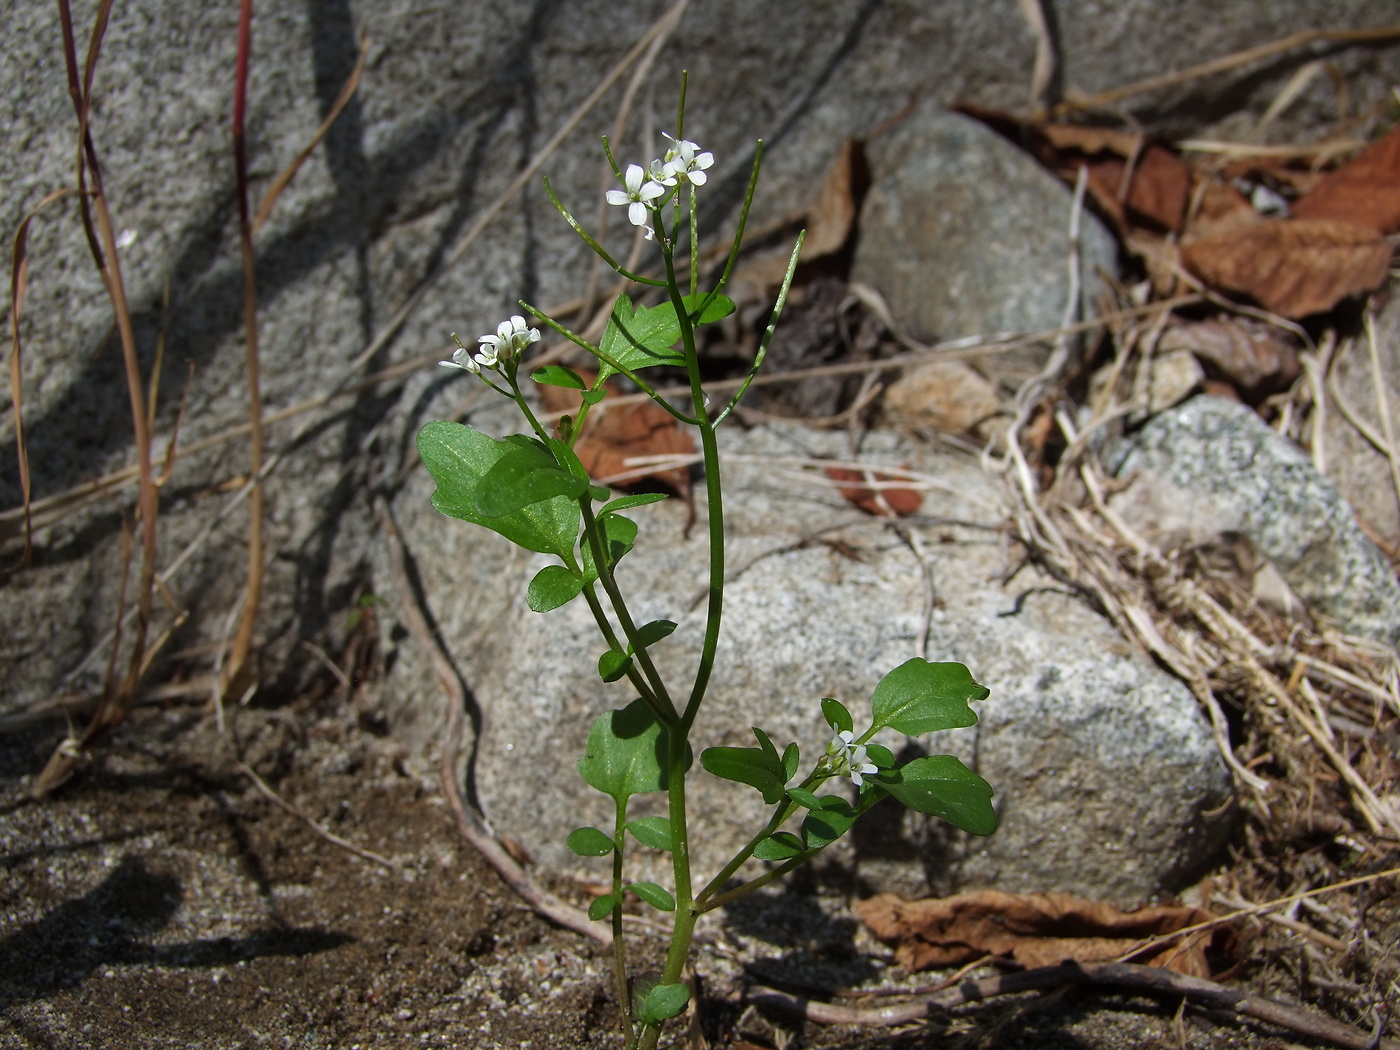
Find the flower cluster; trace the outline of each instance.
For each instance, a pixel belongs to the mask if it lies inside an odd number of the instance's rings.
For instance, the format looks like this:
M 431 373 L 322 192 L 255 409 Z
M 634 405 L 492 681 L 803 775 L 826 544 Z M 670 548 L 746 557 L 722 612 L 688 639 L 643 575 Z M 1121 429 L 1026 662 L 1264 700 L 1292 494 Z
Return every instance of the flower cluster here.
M 849 777 L 858 789 L 863 785 L 865 776 L 869 776 L 878 772 L 878 767 L 867 760 L 867 749 L 865 745 L 853 743 L 854 734 L 848 730 L 837 731 L 825 750 L 825 762 L 834 775 Z
M 606 197 L 609 204 L 627 207 L 629 221 L 635 226 L 644 227 L 646 239 L 653 239 L 654 233 L 650 220 L 652 210 L 660 204 L 652 204 L 683 182 L 699 187 L 707 181 L 706 169 L 713 165 L 713 155 L 708 151 L 700 152 L 697 144 L 688 140 L 680 140 L 664 135 L 672 144 L 662 158 L 653 160 L 646 170 L 636 164 L 629 164 L 621 178 L 625 189 L 607 190 Z
M 537 329 L 528 327 L 522 315 L 513 315 L 510 319 L 501 323 L 494 334 L 484 335 L 478 338 L 479 350 L 475 355 L 458 341 L 458 349 L 454 352 L 451 360 L 438 362 L 444 366 L 461 368 L 474 374 L 480 374 L 482 368 L 498 369 L 502 363 L 511 361 L 542 336 Z

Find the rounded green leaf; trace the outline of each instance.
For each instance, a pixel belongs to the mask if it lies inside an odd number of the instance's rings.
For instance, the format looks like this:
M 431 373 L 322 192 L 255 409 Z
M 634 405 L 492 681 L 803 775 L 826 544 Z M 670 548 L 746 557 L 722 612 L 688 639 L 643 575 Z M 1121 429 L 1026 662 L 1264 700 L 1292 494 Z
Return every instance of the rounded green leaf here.
M 891 749 L 879 744 L 871 743 L 866 745 L 868 760 L 881 769 L 888 769 L 895 764 L 895 757 Z
M 534 611 L 541 613 L 547 612 L 566 604 L 581 592 L 584 581 L 563 565 L 552 565 L 541 569 L 530 582 L 527 592 L 527 605 Z
M 666 493 L 642 493 L 633 495 L 623 496 L 609 502 L 600 510 L 600 514 L 624 510 L 629 508 L 651 504 L 670 498 Z
M 703 312 L 693 323 L 697 326 L 718 321 L 732 314 L 736 308 L 735 302 L 725 296 L 716 294 L 711 297 L 708 293 L 701 293 L 692 296 L 688 295 L 682 298 L 686 310 L 691 313 L 704 304 Z
M 661 911 L 674 911 L 676 906 L 673 896 L 666 890 L 657 884 L 645 881 L 631 884 L 627 887 L 641 899 Z
M 990 691 L 973 680 L 967 667 L 959 663 L 932 663 L 916 657 L 890 671 L 877 686 L 871 700 L 874 726 L 888 726 L 909 736 L 977 724 L 977 718 L 968 703 L 985 699 Z
M 766 804 L 773 805 L 782 798 L 787 779 L 781 760 L 770 743 L 768 749 L 728 747 L 714 747 L 705 749 L 701 755 L 701 764 L 711 774 L 721 778 L 751 785 L 762 793 Z
M 770 861 L 783 861 L 799 855 L 804 852 L 803 844 L 796 836 L 786 832 L 779 832 L 760 841 L 754 850 L 753 856 L 761 860 Z
M 789 781 L 796 776 L 800 763 L 800 748 L 796 742 L 791 742 L 784 751 L 782 759 L 785 775 L 785 782 Z
M 610 683 L 618 680 L 625 676 L 631 666 L 632 659 L 629 654 L 616 650 L 610 649 L 600 656 L 598 663 L 598 672 L 601 679 L 605 682 Z
M 618 900 L 616 896 L 610 893 L 595 899 L 589 907 L 588 912 L 589 918 L 595 920 L 603 919 L 610 915 L 617 906 Z
M 587 385 L 579 374 L 562 365 L 548 365 L 534 370 L 529 374 L 536 383 L 580 390 L 585 390 Z
M 606 397 L 607 391 L 600 389 L 586 390 L 582 395 L 582 401 L 590 406 L 598 403 Z
M 914 760 L 888 776 L 881 776 L 878 785 L 910 808 L 923 813 L 939 817 L 972 834 L 989 835 L 997 829 L 998 819 L 991 802 L 994 792 L 990 785 L 955 757 L 948 755 L 935 755 Z
M 572 556 L 579 534 L 581 510 L 575 501 L 560 497 L 524 506 L 512 514 L 488 518 L 479 511 L 477 495 L 481 481 L 503 457 L 524 446 L 543 451 L 531 438 L 518 434 L 499 441 L 462 424 L 433 420 L 421 429 L 416 440 L 419 453 L 438 486 L 432 496 L 432 506 L 442 513 L 491 529 L 509 540 L 532 551 L 556 555 L 565 559 Z
M 673 841 L 671 825 L 668 817 L 652 816 L 631 821 L 626 824 L 626 829 L 642 844 L 655 849 L 669 851 L 673 849 Z
M 614 841 L 602 831 L 592 827 L 581 827 L 570 833 L 566 842 L 569 849 L 574 853 L 581 856 L 604 856 L 613 852 L 616 847 Z
M 578 763 L 580 773 L 589 785 L 613 798 L 620 806 L 632 794 L 664 790 L 666 786 L 667 756 L 662 727 L 645 701 L 638 699 L 622 710 L 606 712 L 596 720 L 591 727 L 585 753 Z
M 586 481 L 559 467 L 549 452 L 535 444 L 518 446 L 495 463 L 481 478 L 476 491 L 477 510 L 483 518 L 492 519 L 509 515 L 531 505 L 557 497 L 576 499 L 588 486 Z
M 823 715 L 828 724 L 836 731 L 854 732 L 854 724 L 850 712 L 842 702 L 833 697 L 824 697 L 821 701 Z
M 667 620 L 655 620 L 647 623 L 637 629 L 637 643 L 643 648 L 647 648 L 672 634 L 677 629 L 677 623 Z
M 837 796 L 823 796 L 821 808 L 810 812 L 804 820 L 802 825 L 803 839 L 807 849 L 820 849 L 833 842 L 847 832 L 854 823 L 859 814 L 846 800 Z
M 645 1024 L 656 1024 L 678 1015 L 686 1006 L 689 1000 L 690 994 L 686 986 L 679 984 L 659 984 L 652 988 L 645 998 L 638 1013 L 638 1020 Z
M 802 807 L 809 809 L 821 809 L 822 802 L 820 798 L 811 792 L 798 788 L 788 788 L 786 793 L 788 797 Z
M 632 549 L 638 530 L 636 523 L 622 515 L 611 512 L 597 516 L 596 526 L 601 532 L 602 545 L 608 559 L 607 564 L 613 566 Z M 598 576 L 591 543 L 585 541 L 581 546 L 582 561 L 585 580 L 590 581 L 596 580 Z

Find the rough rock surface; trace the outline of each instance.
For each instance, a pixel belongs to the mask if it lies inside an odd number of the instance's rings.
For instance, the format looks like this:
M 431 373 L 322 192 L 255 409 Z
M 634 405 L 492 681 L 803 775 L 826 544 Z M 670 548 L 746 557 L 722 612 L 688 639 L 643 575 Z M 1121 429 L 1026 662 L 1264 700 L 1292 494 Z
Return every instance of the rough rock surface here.
M 1229 782 L 1210 734 L 1185 688 L 1129 651 L 1107 622 L 1027 568 L 1004 588 L 998 486 L 969 462 L 894 443 L 890 435 L 870 436 L 875 462 L 911 462 L 933 478 L 922 515 L 905 523 L 927 554 L 934 595 L 927 648 L 918 652 L 929 597 L 919 559 L 893 528 L 852 508 L 832 488 L 795 478 L 790 457 L 843 455 L 845 436 L 795 428 L 727 429 L 726 520 L 732 531 L 724 629 L 709 699 L 697 725 L 696 747 L 752 744 L 748 726 L 763 727 L 780 746 L 796 738 L 811 763 L 829 737 L 817 703 L 822 695 L 840 696 L 859 712 L 883 673 L 914 655 L 966 663 L 991 692 L 976 728 L 917 741 L 919 749 L 958 754 L 996 787 L 1003 827 L 989 839 L 968 839 L 887 805 L 840 855 L 867 887 L 916 893 L 970 885 L 1063 890 L 1128 902 L 1180 885 L 1209 858 L 1228 822 L 1202 816 L 1228 799 Z M 564 837 L 580 823 L 611 820 L 602 797 L 585 786 L 574 768 L 593 718 L 630 700 L 625 686 L 602 686 L 592 669 L 603 646 L 582 600 L 542 617 L 524 607 L 524 585 L 547 559 L 519 556 L 486 530 L 440 516 L 427 505 L 432 481 L 422 471 L 396 503 L 401 525 L 420 560 L 425 593 L 480 709 L 482 731 L 468 766 L 489 819 L 551 867 L 575 870 L 586 863 L 564 851 Z M 701 529 L 682 539 L 683 510 L 674 501 L 633 511 L 643 530 L 619 575 L 637 621 L 674 618 L 681 628 L 654 651 L 664 674 L 688 689 L 703 625 L 706 547 Z M 691 780 L 698 870 L 713 872 L 763 820 L 757 792 L 697 772 Z M 438 690 L 419 652 L 402 647 L 385 688 L 402 730 L 426 739 L 438 721 Z M 541 806 L 542 783 L 559 802 Z
M 1324 471 L 1355 510 L 1359 520 L 1394 551 L 1400 551 L 1400 495 L 1388 459 L 1347 419 L 1338 403 L 1338 396 L 1346 401 L 1346 408 L 1384 444 L 1380 394 L 1391 417 L 1392 432 L 1400 436 L 1400 304 L 1393 287 L 1375 319 L 1374 330 L 1381 381 L 1378 385 L 1365 332 L 1359 333 L 1353 343 L 1340 345 L 1331 365 L 1326 423 L 1323 435 Z
M 1383 556 L 1359 526 L 1351 508 L 1298 447 L 1272 430 L 1247 406 L 1219 397 L 1199 396 L 1154 418 L 1128 443 L 1116 469 L 1122 477 L 1137 476 L 1133 486 L 1118 499 L 1129 520 L 1149 523 L 1156 530 L 1183 529 L 1191 533 L 1233 531 L 1245 534 L 1280 573 L 1306 606 L 1349 633 L 1400 646 L 1400 584 Z
M 872 185 L 860 214 L 861 233 L 851 279 L 874 287 L 885 296 L 897 321 L 918 338 L 931 341 L 972 335 L 1049 330 L 1061 324 L 1070 283 L 1068 268 L 1072 193 L 1031 156 L 976 120 L 925 105 L 870 147 Z M 1116 241 L 1099 219 L 1087 211 L 1083 216 L 1079 252 L 1084 280 L 1081 300 L 1087 305 L 1101 283 L 1096 272 L 1116 273 Z M 1017 354 L 1017 365 L 1044 355 Z
M 309 141 L 353 66 L 360 31 L 370 38 L 370 59 L 357 96 L 279 203 L 257 241 L 264 396 L 275 412 L 344 380 L 351 362 L 620 55 L 667 6 L 660 0 L 440 5 L 338 2 L 259 9 L 254 29 L 248 127 L 255 194 Z M 640 153 L 644 110 L 657 130 L 669 130 L 678 69 L 691 70 L 689 132 L 718 157 L 706 203 L 708 220 L 734 216 L 757 136 L 768 142 L 757 223 L 810 200 L 842 139 L 867 134 L 916 96 L 936 105 L 963 98 L 988 106 L 1021 106 L 1036 41 L 1014 5 L 858 0 L 787 6 L 696 0 L 659 58 L 629 130 L 616 143 L 621 155 Z M 97 68 L 93 134 L 102 159 L 144 362 L 164 329 L 166 367 L 157 422 L 159 455 L 172 431 L 188 364 L 193 366 L 182 447 L 244 422 L 243 356 L 229 118 L 236 36 L 234 8 L 158 0 L 115 7 Z M 131 461 L 130 428 L 119 359 L 108 339 L 112 319 L 70 201 L 46 210 L 32 229 L 23 369 L 26 423 L 37 498 L 55 494 Z M 305 434 L 269 484 L 271 567 L 263 623 L 268 671 L 286 661 L 297 639 L 325 630 L 364 585 L 364 557 L 379 541 L 363 496 L 379 472 L 364 459 L 398 452 L 373 443 L 387 417 L 414 410 L 419 384 L 345 397 Z M 1057 9 L 1063 87 L 1095 92 L 1319 25 L 1373 26 L 1392 20 L 1390 5 L 1376 0 L 1308 0 L 1286 5 L 1150 5 L 1082 0 Z M 110 626 L 121 562 L 120 489 L 44 533 L 31 565 L 6 583 L 25 598 L 0 603 L 0 690 L 17 702 L 95 684 L 62 679 Z M 460 263 L 449 266 L 396 337 L 361 372 L 441 349 L 449 331 L 488 332 L 520 295 L 548 304 L 575 296 L 586 284 L 585 251 L 532 186 L 500 214 Z M 73 183 L 74 128 L 53 4 L 6 4 L 0 12 L 0 232 L 8 244 L 21 219 L 53 189 Z M 1264 111 L 1306 55 L 1156 93 L 1133 110 L 1147 128 L 1205 127 L 1227 139 Z M 171 649 L 217 639 L 243 579 L 243 517 L 236 511 L 170 585 L 191 618 Z M 241 442 L 182 456 L 164 493 L 163 564 L 231 497 L 216 487 L 247 468 Z M 545 167 L 568 202 L 596 201 L 601 171 L 597 135 L 612 129 L 622 86 L 616 84 Z M 1397 78 L 1397 51 L 1356 49 L 1332 54 L 1361 109 L 1376 102 Z M 11 539 L 19 495 L 12 421 L 0 419 L 0 534 Z M 1331 92 L 1317 81 L 1274 127 L 1280 138 L 1333 118 Z M 281 449 L 307 416 L 271 428 L 270 446 Z M 75 11 L 80 57 L 91 12 Z M 160 307 L 168 274 L 171 310 Z

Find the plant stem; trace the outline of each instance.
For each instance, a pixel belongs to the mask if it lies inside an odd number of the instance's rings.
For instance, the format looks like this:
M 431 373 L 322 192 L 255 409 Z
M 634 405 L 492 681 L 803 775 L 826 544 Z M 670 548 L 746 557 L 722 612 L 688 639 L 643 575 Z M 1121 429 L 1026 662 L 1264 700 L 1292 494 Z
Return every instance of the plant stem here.
M 615 580 L 605 554 L 602 535 L 592 510 L 587 494 L 579 500 L 582 513 L 584 531 L 590 546 L 599 580 L 608 596 L 636 660 L 651 687 L 660 706 L 659 714 L 663 714 L 662 720 L 669 726 L 675 724 L 679 717 L 662 679 L 645 647 L 639 643 L 637 629 Z
M 685 790 L 688 727 L 681 725 L 666 726 L 668 746 L 668 806 L 673 842 L 672 858 L 676 904 L 675 921 L 662 979 L 665 984 L 679 984 L 688 957 L 696 919 L 699 913 L 693 901 L 688 849 Z M 654 1050 L 660 1035 L 660 1024 L 643 1025 L 639 1046 L 640 1050 Z
M 627 798 L 623 795 L 616 804 L 615 815 L 612 892 L 615 902 L 611 916 L 613 936 L 613 958 L 621 1022 L 624 1037 L 629 1048 L 636 1046 L 637 1033 L 633 1024 L 627 980 L 626 953 L 623 932 L 623 850 L 625 842 L 625 833 Z

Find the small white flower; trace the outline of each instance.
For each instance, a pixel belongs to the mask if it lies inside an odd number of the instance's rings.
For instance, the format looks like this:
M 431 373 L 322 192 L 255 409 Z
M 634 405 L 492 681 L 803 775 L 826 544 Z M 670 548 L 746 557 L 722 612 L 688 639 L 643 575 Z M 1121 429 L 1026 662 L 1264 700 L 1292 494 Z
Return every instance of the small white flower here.
M 689 140 L 677 140 L 664 133 L 662 135 L 674 144 L 664 155 L 664 169 L 668 174 L 670 180 L 664 183 L 672 186 L 677 180 L 687 181 L 697 186 L 703 185 L 707 180 L 706 170 L 714 164 L 713 155 L 708 151 L 700 152 L 697 144 Z
M 528 327 L 522 315 L 513 315 L 509 320 L 501 322 L 495 334 L 490 334 L 479 337 L 480 350 L 475 356 L 476 363 L 485 368 L 497 368 L 500 362 L 511 360 L 541 338 L 539 330 Z
M 454 332 L 451 336 L 457 344 L 458 349 L 454 351 L 451 360 L 440 361 L 439 364 L 446 367 L 454 367 L 462 369 L 474 374 L 480 374 L 480 365 L 472 359 L 470 352 L 460 341 Z
M 646 227 L 649 240 L 651 235 L 647 203 L 665 194 L 666 190 L 661 184 L 646 177 L 647 173 L 638 164 L 629 164 L 624 175 L 625 190 L 607 190 L 606 197 L 608 203 L 619 206 L 627 206 L 629 221 L 635 226 Z
M 878 767 L 867 760 L 867 747 L 862 744 L 853 744 L 854 736 L 851 731 L 843 730 L 837 732 L 825 749 L 827 762 L 836 775 L 849 777 L 858 789 L 863 785 L 865 776 L 873 775 L 878 772 Z

